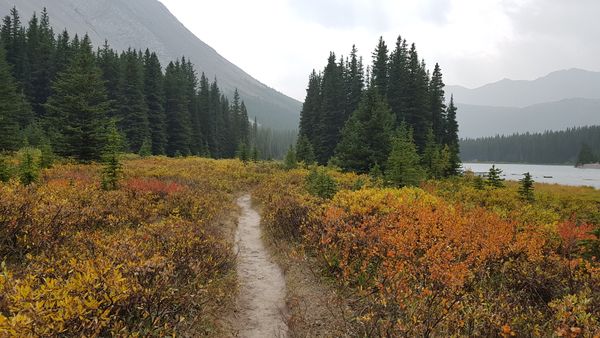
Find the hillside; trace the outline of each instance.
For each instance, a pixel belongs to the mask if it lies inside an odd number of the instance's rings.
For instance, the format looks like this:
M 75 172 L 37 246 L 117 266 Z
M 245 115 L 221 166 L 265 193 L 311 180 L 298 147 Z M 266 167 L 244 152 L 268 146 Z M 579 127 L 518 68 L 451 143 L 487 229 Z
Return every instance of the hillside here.
M 43 7 L 47 7 L 54 29 L 59 32 L 68 27 L 69 32 L 83 34 L 88 33 L 94 45 L 101 45 L 107 39 L 114 49 L 123 50 L 130 47 L 140 49 L 149 48 L 156 51 L 164 67 L 170 61 L 182 56 L 188 57 L 195 65 L 199 72 L 205 72 L 209 78 L 217 77 L 221 88 L 231 97 L 234 88 L 238 88 L 248 107 L 250 118 L 256 115 L 262 124 L 270 127 L 292 129 L 297 127 L 301 103 L 263 84 L 221 56 L 212 48 L 203 42 L 185 27 L 158 0 L 98 0 L 94 1 L 76 0 L 51 1 L 47 0 L 0 0 L 0 14 L 5 15 L 15 5 L 20 12 L 25 23 L 34 12 L 39 12 Z
M 548 130 L 561 130 L 566 128 L 600 124 L 600 99 L 589 99 L 575 98 L 553 102 L 538 104 L 522 108 L 485 106 L 465 104 L 459 104 L 458 120 L 460 127 L 460 138 L 474 138 L 499 135 L 509 135 L 514 133 L 541 132 Z
M 594 72 L 578 69 L 568 69 L 554 72 L 532 81 L 516 80 L 505 79 L 473 89 L 457 86 L 446 86 L 446 92 L 455 96 L 457 103 L 488 106 L 523 107 L 543 103 L 559 101 L 572 98 L 600 99 L 600 72 Z

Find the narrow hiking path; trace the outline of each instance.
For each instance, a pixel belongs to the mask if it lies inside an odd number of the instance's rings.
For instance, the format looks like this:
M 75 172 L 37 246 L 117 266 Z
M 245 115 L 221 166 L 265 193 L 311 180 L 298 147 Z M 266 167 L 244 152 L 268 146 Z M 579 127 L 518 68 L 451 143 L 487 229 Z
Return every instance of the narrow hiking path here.
M 238 304 L 238 313 L 234 325 L 237 329 L 239 337 L 286 337 L 288 329 L 284 321 L 286 289 L 286 284 L 283 273 L 279 267 L 272 259 L 261 237 L 260 216 L 257 211 L 252 208 L 250 195 L 245 195 L 236 200 L 241 212 L 235 237 L 235 249 L 238 254 L 237 265 L 237 272 L 240 285 Z

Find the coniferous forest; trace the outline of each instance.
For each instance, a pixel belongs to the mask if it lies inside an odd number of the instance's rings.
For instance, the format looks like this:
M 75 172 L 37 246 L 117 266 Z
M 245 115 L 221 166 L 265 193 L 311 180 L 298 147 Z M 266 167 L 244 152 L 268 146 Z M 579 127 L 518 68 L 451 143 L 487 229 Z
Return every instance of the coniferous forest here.
M 461 157 L 465 162 L 472 161 L 489 161 L 540 164 L 575 164 L 578 160 L 580 149 L 588 147 L 597 151 L 600 147 L 600 126 L 582 127 L 572 128 L 562 131 L 549 131 L 542 133 L 534 133 L 516 134 L 508 136 L 499 136 L 475 139 L 460 140 L 461 152 Z M 593 155 L 600 156 L 600 153 Z
M 164 70 L 156 54 L 152 51 L 130 50 L 119 52 L 112 50 L 107 41 L 102 47 L 94 49 L 88 36 L 71 36 L 66 30 L 56 35 L 50 25 L 50 19 L 45 8 L 39 17 L 35 14 L 25 26 L 15 7 L 3 20 L 0 35 L 0 151 L 13 151 L 25 146 L 51 148 L 59 155 L 85 162 L 99 160 L 106 141 L 110 124 L 115 124 L 124 139 L 125 151 L 158 155 L 178 156 L 197 155 L 218 158 L 233 158 L 239 149 L 250 149 L 254 147 L 247 110 L 243 101 L 236 92 L 231 100 L 223 95 L 215 79 L 211 81 L 203 74 L 198 75 L 190 60 L 183 57 L 168 64 Z
M 409 46 L 406 40 L 399 37 L 391 52 L 384 39 L 380 39 L 374 52 L 372 65 L 366 67 L 354 46 L 349 56 L 337 58 L 334 52 L 330 54 L 326 67 L 320 72 L 314 71 L 310 75 L 306 98 L 301 115 L 299 138 L 297 146 L 298 159 L 307 162 L 314 160 L 321 164 L 333 163 L 345 170 L 362 173 L 373 172 L 389 172 L 403 163 L 414 163 L 417 171 L 432 177 L 441 177 L 456 174 L 460 168 L 458 136 L 458 125 L 456 121 L 456 109 L 452 97 L 447 107 L 441 69 L 437 63 L 432 73 L 427 68 L 424 60 L 420 59 L 414 43 Z

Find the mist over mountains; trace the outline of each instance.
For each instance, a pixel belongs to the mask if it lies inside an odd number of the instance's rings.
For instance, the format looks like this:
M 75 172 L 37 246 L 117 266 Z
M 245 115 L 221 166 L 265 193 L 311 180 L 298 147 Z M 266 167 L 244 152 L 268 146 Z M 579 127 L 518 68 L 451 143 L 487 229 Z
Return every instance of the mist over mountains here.
M 248 106 L 250 118 L 257 116 L 259 121 L 263 125 L 276 128 L 289 129 L 297 128 L 299 113 L 301 109 L 301 103 L 263 84 L 221 56 L 212 48 L 200 40 L 173 16 L 163 4 L 156 0 L 62 0 L 58 1 L 48 0 L 0 0 L 0 11 L 4 17 L 14 5 L 19 10 L 23 22 L 27 22 L 35 11 L 39 13 L 45 6 L 48 10 L 53 28 L 58 32 L 66 29 L 73 34 L 88 34 L 95 46 L 101 46 L 106 39 L 114 49 L 125 50 L 129 48 L 142 49 L 149 48 L 157 53 L 164 67 L 170 62 L 183 55 L 194 63 L 198 72 L 205 72 L 210 79 L 217 77 L 220 86 L 228 96 L 232 97 L 233 90 L 237 88 Z
M 458 86 L 446 86 L 445 90 L 448 97 L 453 94 L 459 108 L 458 117 L 461 138 L 470 138 L 528 132 L 542 132 L 548 130 L 561 130 L 572 127 L 600 124 L 600 73 L 577 69 L 570 69 L 551 73 L 534 81 L 512 80 L 506 79 L 474 89 L 469 89 Z

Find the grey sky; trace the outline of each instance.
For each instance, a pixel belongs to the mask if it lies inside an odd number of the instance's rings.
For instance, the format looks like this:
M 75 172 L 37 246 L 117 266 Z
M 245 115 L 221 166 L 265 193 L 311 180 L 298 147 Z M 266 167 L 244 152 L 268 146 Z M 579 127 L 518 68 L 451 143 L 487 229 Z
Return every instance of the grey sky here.
M 576 67 L 596 71 L 600 70 L 600 25 L 597 16 L 600 11 L 600 1 L 596 0 L 302 0 L 221 0 L 212 2 L 181 0 L 161 0 L 190 30 L 224 56 L 262 82 L 300 100 L 304 98 L 308 74 L 314 68 L 323 68 L 330 50 L 339 55 L 348 53 L 352 44 L 356 44 L 363 56 L 368 59 L 380 35 L 392 46 L 399 34 L 411 42 L 415 42 L 421 55 L 431 67 L 437 61 L 442 66 L 446 83 L 474 87 L 505 78 L 520 79 L 532 79 L 556 70 Z

